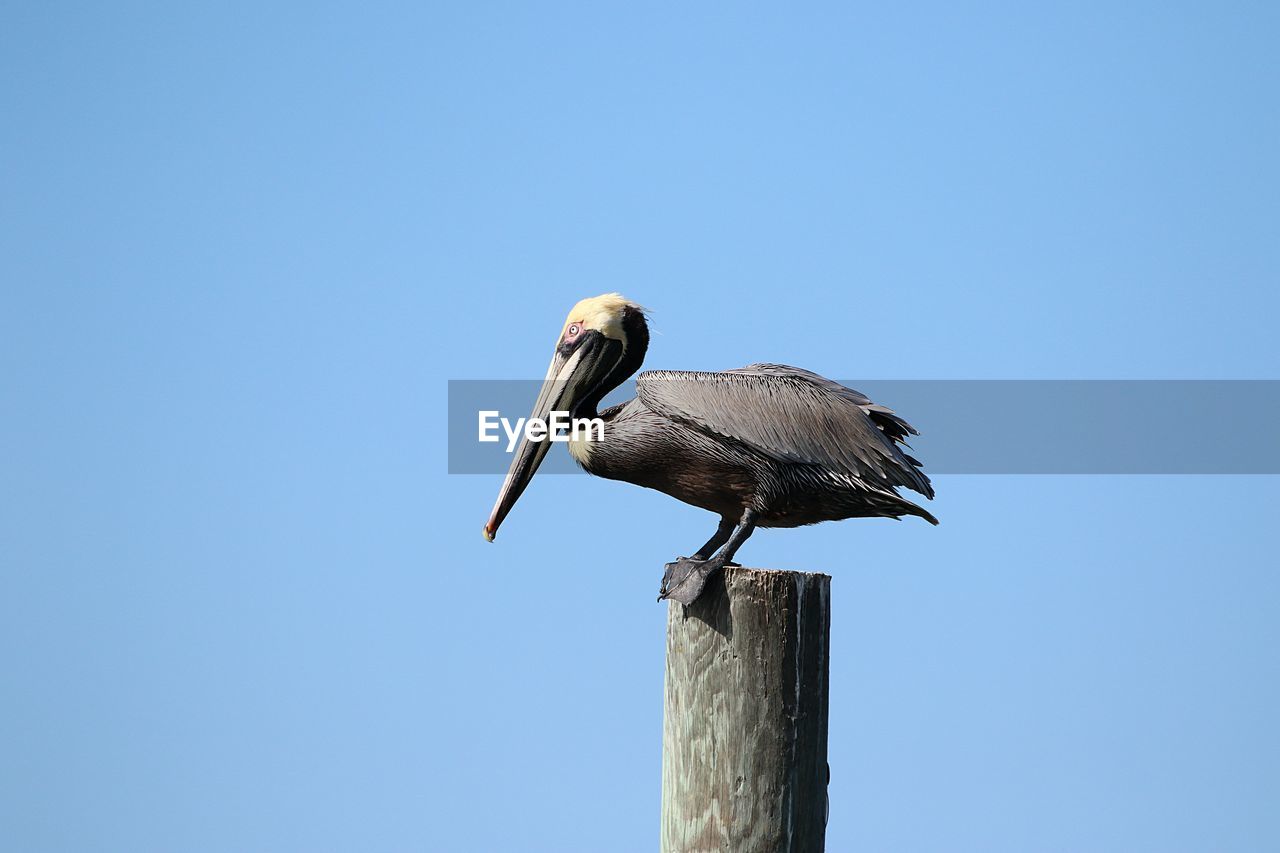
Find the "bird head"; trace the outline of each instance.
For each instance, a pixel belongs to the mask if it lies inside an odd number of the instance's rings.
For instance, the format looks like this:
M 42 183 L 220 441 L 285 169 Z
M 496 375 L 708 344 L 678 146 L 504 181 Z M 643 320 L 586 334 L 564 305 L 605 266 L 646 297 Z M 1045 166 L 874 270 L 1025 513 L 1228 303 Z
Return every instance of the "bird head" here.
M 581 300 L 569 312 L 557 339 L 550 366 L 529 418 L 547 422 L 553 412 L 569 412 L 571 417 L 593 412 L 601 398 L 638 369 L 648 345 L 648 332 L 642 307 L 615 292 Z M 492 542 L 501 523 L 533 477 L 550 447 L 550 437 L 540 441 L 530 440 L 527 433 L 514 452 L 510 467 L 484 531 L 485 538 Z

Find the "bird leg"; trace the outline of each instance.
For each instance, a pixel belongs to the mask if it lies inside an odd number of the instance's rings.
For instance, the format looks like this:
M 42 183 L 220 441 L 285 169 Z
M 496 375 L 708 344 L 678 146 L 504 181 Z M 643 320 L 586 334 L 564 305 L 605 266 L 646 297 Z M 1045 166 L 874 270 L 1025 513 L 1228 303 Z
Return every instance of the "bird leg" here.
M 728 541 L 736 525 L 730 517 L 722 517 L 715 533 L 690 559 L 701 561 L 706 560 Z
M 733 556 L 754 530 L 757 513 L 748 507 L 736 527 L 727 519 L 723 519 L 716 533 L 693 558 L 683 557 L 666 565 L 658 600 L 670 599 L 689 605 L 699 597 L 710 575 L 730 564 Z M 712 557 L 703 557 L 705 553 L 723 545 Z

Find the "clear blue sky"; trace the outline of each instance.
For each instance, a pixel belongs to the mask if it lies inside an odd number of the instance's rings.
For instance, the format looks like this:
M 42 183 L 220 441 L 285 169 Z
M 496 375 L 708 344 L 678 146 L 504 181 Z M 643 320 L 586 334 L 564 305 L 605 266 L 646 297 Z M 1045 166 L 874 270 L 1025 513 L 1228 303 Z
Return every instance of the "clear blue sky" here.
M 1204 3 L 1010 5 L 477 4 L 7 4 L 0 14 L 0 756 L 0 821 L 7 848 L 26 851 L 648 851 L 657 847 L 664 608 L 652 602 L 662 563 L 706 538 L 712 518 L 656 493 L 579 476 L 537 479 L 492 546 L 479 536 L 499 478 L 447 476 L 443 437 L 447 378 L 539 378 L 566 309 L 580 297 L 617 289 L 654 309 L 650 367 L 728 368 L 763 359 L 865 378 L 1279 378 L 1280 18 L 1273 4 Z M 1275 573 L 1277 477 L 938 477 L 940 526 L 872 521 L 758 533 L 740 555 L 748 564 L 829 571 L 833 580 L 831 850 L 1262 850 L 1280 847 L 1280 580 Z M 1197 411 L 1209 442 L 1231 442 L 1231 413 Z

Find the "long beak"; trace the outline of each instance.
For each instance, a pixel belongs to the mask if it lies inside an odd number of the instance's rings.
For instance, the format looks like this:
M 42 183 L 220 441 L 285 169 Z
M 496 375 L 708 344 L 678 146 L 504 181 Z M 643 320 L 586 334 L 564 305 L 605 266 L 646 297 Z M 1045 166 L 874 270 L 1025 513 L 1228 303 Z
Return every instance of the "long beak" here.
M 529 418 L 549 421 L 552 411 L 572 411 L 574 404 L 597 386 L 615 365 L 621 349 L 619 342 L 593 335 L 567 356 L 557 349 Z M 489 519 L 484 528 L 484 537 L 492 543 L 499 527 L 536 472 L 552 443 L 549 437 L 540 441 L 531 441 L 526 435 L 516 449 L 508 473 L 503 483 Z

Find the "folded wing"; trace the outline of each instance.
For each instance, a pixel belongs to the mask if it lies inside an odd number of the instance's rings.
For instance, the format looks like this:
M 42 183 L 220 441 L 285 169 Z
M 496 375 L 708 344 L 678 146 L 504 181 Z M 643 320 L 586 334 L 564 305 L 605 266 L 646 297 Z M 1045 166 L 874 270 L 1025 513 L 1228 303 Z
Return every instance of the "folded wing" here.
M 647 371 L 637 377 L 637 396 L 648 408 L 683 424 L 738 441 L 781 462 L 815 465 L 856 478 L 869 488 L 886 489 L 905 487 L 932 498 L 933 490 L 918 461 L 900 449 L 905 437 L 918 432 L 889 408 L 877 405 L 858 392 L 806 370 L 782 365 L 760 363 L 725 372 Z

